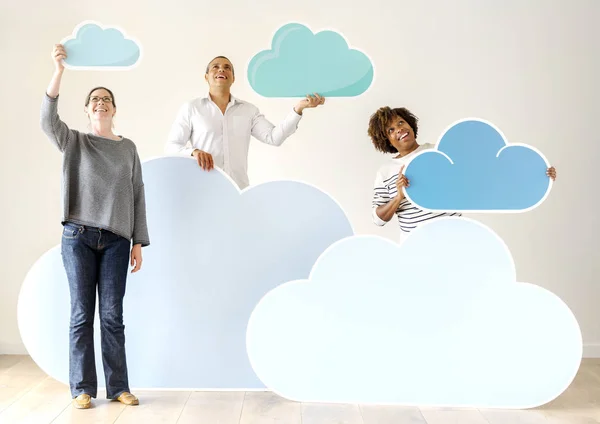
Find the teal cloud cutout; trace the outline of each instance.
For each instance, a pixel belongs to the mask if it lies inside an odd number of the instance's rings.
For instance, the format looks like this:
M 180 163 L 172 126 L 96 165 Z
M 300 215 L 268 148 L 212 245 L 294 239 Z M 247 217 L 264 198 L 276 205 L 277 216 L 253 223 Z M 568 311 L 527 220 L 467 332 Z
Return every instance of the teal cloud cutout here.
M 87 21 L 78 25 L 73 32 L 73 36 L 68 38 L 62 42 L 68 55 L 64 62 L 65 67 L 76 69 L 85 69 L 96 70 L 100 68 L 105 69 L 129 69 L 136 65 L 141 57 L 141 48 L 137 42 L 127 37 L 123 31 L 115 27 L 104 27 L 94 22 Z
M 330 30 L 314 33 L 306 26 L 296 23 L 291 23 L 281 27 L 273 37 L 271 50 L 261 51 L 252 58 L 248 67 L 248 80 L 254 91 L 265 97 L 302 97 L 312 93 L 318 93 L 326 97 L 353 97 L 364 93 L 370 86 L 374 77 L 374 70 L 370 59 L 363 53 L 350 47 L 342 35 Z

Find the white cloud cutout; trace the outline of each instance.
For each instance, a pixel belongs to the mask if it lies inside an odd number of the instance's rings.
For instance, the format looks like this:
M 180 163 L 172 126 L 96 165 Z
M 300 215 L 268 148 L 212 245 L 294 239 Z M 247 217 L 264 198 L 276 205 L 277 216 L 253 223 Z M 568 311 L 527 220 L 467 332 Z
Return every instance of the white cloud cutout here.
M 582 353 L 582 341 L 579 326 L 572 312 L 560 298 L 539 286 L 516 282 L 514 262 L 506 245 L 491 229 L 470 219 L 449 217 L 431 221 L 413 232 L 401 246 L 378 237 L 364 236 L 350 237 L 334 243 L 317 261 L 308 280 L 292 281 L 274 289 L 264 296 L 251 315 L 247 333 L 247 350 L 254 370 L 267 387 L 282 396 L 296 401 L 317 402 L 496 408 L 524 408 L 538 406 L 552 400 L 568 387 L 578 370 Z

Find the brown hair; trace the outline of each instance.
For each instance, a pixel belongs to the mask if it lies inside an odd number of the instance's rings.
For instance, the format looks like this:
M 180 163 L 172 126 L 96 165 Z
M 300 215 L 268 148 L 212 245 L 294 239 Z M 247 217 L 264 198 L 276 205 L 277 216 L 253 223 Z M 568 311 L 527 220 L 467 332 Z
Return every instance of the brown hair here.
M 399 117 L 406 121 L 413 130 L 415 138 L 416 139 L 418 131 L 418 118 L 407 109 L 403 107 L 391 109 L 392 108 L 386 106 L 380 108 L 370 117 L 368 130 L 368 134 L 370 137 L 375 148 L 384 153 L 397 153 L 397 150 L 390 142 L 387 135 L 386 128 L 394 118 Z
M 115 98 L 113 92 L 109 89 L 105 87 L 99 86 L 101 87 L 96 87 L 90 90 L 87 96 L 86 97 L 85 104 L 86 108 L 89 104 L 91 95 L 94 91 L 101 89 L 103 89 L 107 91 L 112 99 L 112 103 L 115 108 L 116 108 L 116 103 Z
M 210 63 L 211 63 L 215 60 L 220 58 L 228 60 L 230 62 L 232 70 L 232 73 L 235 77 L 235 74 L 234 67 L 232 63 L 227 57 L 223 56 L 216 56 L 207 64 L 205 73 L 208 74 L 209 70 Z

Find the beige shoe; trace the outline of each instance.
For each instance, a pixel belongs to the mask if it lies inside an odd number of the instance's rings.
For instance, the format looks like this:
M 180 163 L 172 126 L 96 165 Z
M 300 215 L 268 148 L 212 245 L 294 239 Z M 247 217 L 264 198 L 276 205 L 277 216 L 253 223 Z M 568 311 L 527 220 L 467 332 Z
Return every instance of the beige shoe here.
M 73 399 L 73 406 L 78 409 L 87 409 L 91 407 L 91 399 L 90 395 L 86 394 L 82 394 Z
M 139 405 L 139 401 L 137 397 L 136 397 L 132 394 L 128 392 L 124 392 L 116 399 L 120 402 L 126 405 Z

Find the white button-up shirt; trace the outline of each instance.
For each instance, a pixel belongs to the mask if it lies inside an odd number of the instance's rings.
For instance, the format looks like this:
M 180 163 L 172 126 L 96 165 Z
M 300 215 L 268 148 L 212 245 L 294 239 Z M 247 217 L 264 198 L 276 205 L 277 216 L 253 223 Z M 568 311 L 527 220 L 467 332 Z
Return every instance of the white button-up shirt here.
M 177 155 L 190 156 L 195 148 L 212 154 L 214 165 L 220 168 L 232 178 L 241 189 L 246 188 L 249 184 L 247 169 L 248 150 L 251 136 L 267 144 L 279 146 L 291 135 L 296 131 L 301 116 L 292 109 L 287 116 L 279 125 L 275 126 L 261 114 L 258 108 L 252 104 L 236 98 L 232 94 L 224 114 L 208 95 L 188 102 L 181 107 L 170 131 L 165 149 L 166 155 Z

